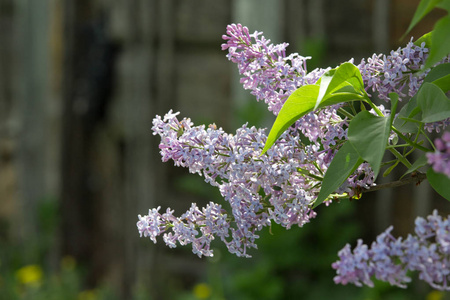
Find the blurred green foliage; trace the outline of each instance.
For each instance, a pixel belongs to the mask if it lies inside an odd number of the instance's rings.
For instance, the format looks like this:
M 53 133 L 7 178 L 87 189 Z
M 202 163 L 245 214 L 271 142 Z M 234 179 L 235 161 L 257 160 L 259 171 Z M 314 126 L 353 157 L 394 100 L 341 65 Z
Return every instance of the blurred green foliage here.
M 36 225 L 39 229 L 39 236 L 25 242 L 21 242 L 16 238 L 9 237 L 5 234 L 0 236 L 0 300 L 59 300 L 63 299 L 74 300 L 112 300 L 119 299 L 109 287 L 100 287 L 93 289 L 87 289 L 84 285 L 85 272 L 83 267 L 77 264 L 74 258 L 69 256 L 64 257 L 52 267 L 53 254 L 57 247 L 56 240 L 59 218 L 57 200 L 51 198 L 42 200 L 36 212 L 37 223 Z M 2 223 L 6 227 L 10 226 L 6 223 Z

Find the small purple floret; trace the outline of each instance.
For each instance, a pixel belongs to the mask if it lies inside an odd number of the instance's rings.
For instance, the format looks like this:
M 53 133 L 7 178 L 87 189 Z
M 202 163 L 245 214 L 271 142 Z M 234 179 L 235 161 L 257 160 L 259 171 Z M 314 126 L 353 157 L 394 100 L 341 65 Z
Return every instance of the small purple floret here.
M 370 248 L 359 240 L 352 253 L 349 243 L 338 252 L 339 260 L 332 264 L 332 268 L 336 269 L 337 275 L 334 279 L 335 283 L 345 284 L 350 283 L 360 286 L 365 285 L 373 287 L 373 278 L 387 282 L 398 287 L 405 288 L 411 279 L 407 274 L 408 270 L 418 272 L 420 279 L 426 282 L 435 289 L 446 291 L 450 291 L 450 218 L 444 219 L 435 211 L 425 219 L 418 217 L 415 222 L 415 229 L 416 235 L 409 235 L 405 240 L 391 236 L 392 226 L 387 229 L 384 233 L 380 234 Z

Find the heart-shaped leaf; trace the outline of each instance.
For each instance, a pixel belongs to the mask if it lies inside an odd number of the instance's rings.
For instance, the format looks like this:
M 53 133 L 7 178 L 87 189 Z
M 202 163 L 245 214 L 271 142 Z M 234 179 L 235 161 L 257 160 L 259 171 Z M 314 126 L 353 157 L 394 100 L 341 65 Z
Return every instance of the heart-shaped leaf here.
M 375 178 L 378 174 L 389 136 L 390 132 L 390 117 L 381 117 L 373 115 L 367 111 L 362 111 L 355 116 L 349 124 L 348 133 L 348 139 L 359 155 L 370 164 L 374 172 Z
M 263 150 L 262 155 L 271 147 L 282 133 L 297 120 L 301 117 L 312 111 L 315 106 L 317 97 L 319 92 L 319 85 L 305 85 L 295 91 L 289 97 L 284 104 L 277 117 L 270 131 Z
M 365 99 L 367 95 L 365 92 L 362 78 L 359 69 L 351 63 L 345 63 L 335 69 L 331 70 L 326 73 L 319 79 L 318 84 L 302 86 L 289 96 L 279 113 L 270 131 L 262 153 L 263 154 L 271 147 L 283 132 L 297 120 L 308 113 L 317 109 L 339 103 Z
M 335 155 L 326 172 L 323 179 L 321 189 L 317 198 L 313 206 L 316 207 L 322 203 L 327 197 L 343 184 L 348 177 L 354 172 L 363 161 L 363 160 L 356 151 L 349 141 L 346 141 L 341 147 Z
M 431 11 L 441 0 L 422 0 L 417 8 L 413 17 L 407 30 L 404 34 L 401 39 L 403 39 L 410 30 L 417 25 L 417 23 Z
M 427 123 L 435 122 L 450 118 L 450 100 L 439 87 L 431 83 L 424 83 L 418 93 L 417 101 L 419 106 L 422 111 L 422 122 Z
M 431 42 L 432 46 L 430 49 L 430 53 L 426 61 L 425 65 L 425 69 L 429 68 L 450 54 L 450 18 L 447 14 L 447 16 L 440 19 L 435 25 L 431 38 Z
M 426 165 L 427 165 L 427 158 L 425 153 L 423 153 L 412 165 L 402 176 L 403 177 L 408 174 L 413 172 Z
M 435 172 L 431 167 L 430 167 L 427 172 L 427 178 L 430 184 L 436 192 L 440 194 L 441 196 L 450 201 L 450 188 L 449 190 L 450 182 L 450 178 L 448 177 L 444 174 Z
M 431 69 L 431 70 L 426 77 L 425 76 L 424 82 L 429 82 L 434 84 L 440 88 L 444 93 L 448 92 L 450 89 L 450 63 L 444 63 L 446 64 L 442 64 L 438 65 Z
M 417 94 L 411 98 L 409 102 L 404 105 L 398 114 L 396 119 L 394 121 L 394 125 L 396 129 L 403 133 L 417 133 L 422 123 L 421 120 L 420 108 L 418 108 L 417 99 Z M 418 110 L 417 112 L 414 110 Z

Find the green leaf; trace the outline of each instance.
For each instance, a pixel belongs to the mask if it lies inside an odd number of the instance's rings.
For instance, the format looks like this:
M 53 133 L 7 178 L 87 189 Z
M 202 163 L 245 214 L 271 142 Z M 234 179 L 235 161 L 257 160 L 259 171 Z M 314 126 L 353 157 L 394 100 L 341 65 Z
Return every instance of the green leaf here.
M 270 131 L 262 153 L 263 154 L 271 147 L 282 133 L 297 120 L 306 114 L 319 108 L 339 103 L 365 99 L 367 96 L 359 69 L 351 63 L 344 63 L 337 68 L 326 72 L 319 80 L 316 85 L 309 85 L 303 86 L 296 90 L 286 101 L 279 113 Z
M 424 166 L 428 164 L 427 158 L 425 153 L 424 152 L 402 176 L 403 177 L 408 174 L 413 172 Z
M 401 117 L 399 120 L 397 117 L 396 121 L 402 125 L 400 127 L 396 126 L 393 126 L 398 130 L 403 133 L 410 133 L 414 134 L 417 133 L 423 124 L 424 123 L 420 121 L 420 118 L 421 114 L 413 118 Z
M 403 118 L 406 119 L 404 120 L 409 119 L 408 121 L 413 122 L 418 122 L 423 123 L 416 118 L 419 116 L 421 116 L 422 111 L 419 105 L 417 105 L 417 106 L 412 109 L 414 110 L 412 110 L 407 118 Z
M 315 106 L 319 91 L 319 85 L 305 85 L 293 92 L 285 102 L 276 119 L 271 129 L 262 152 L 263 155 L 275 142 L 281 134 L 299 118 L 312 111 Z
M 420 118 L 421 114 L 417 115 L 415 115 L 414 118 L 403 117 L 399 118 L 403 121 L 408 122 L 410 122 L 406 124 L 408 125 L 414 125 L 415 123 L 416 129 L 417 130 L 409 132 L 407 131 L 402 131 L 400 132 L 407 133 L 416 133 L 418 128 L 424 123 L 415 117 L 419 116 Z M 420 113 L 420 108 L 419 111 Z M 410 127 L 413 128 L 412 126 Z
M 437 80 L 446 76 L 450 74 L 450 63 L 446 63 L 438 65 L 434 67 L 433 67 L 424 79 L 424 83 L 427 82 L 433 83 Z
M 406 133 L 417 133 L 422 124 L 422 123 L 439 121 L 450 117 L 450 100 L 445 95 L 442 89 L 449 85 L 448 78 L 445 74 L 450 68 L 450 64 L 443 64 L 435 67 L 427 76 L 424 81 L 424 83 L 419 91 L 400 111 L 394 122 L 394 126 L 401 132 Z M 439 86 L 434 84 L 435 82 L 439 83 Z
M 319 91 L 314 110 L 317 109 L 320 104 L 320 103 L 327 92 L 328 89 L 335 73 L 336 73 L 336 69 L 332 69 L 327 72 L 320 78 L 318 82 L 319 86 Z
M 430 184 L 436 192 L 440 194 L 441 196 L 450 201 L 450 178 L 448 177 L 444 174 L 435 172 L 431 167 L 430 167 L 427 172 L 427 178 Z
M 431 69 L 431 70 L 428 74 L 424 79 L 424 82 L 429 82 L 434 84 L 440 88 L 444 93 L 448 92 L 450 89 L 450 63 L 444 63 L 446 64 L 442 64 L 438 65 Z
M 424 82 L 429 82 L 434 84 L 440 88 L 444 93 L 448 92 L 450 89 L 450 63 L 444 63 L 446 64 L 441 64 L 436 66 L 432 68 L 428 75 L 425 77 Z
M 396 112 L 399 100 L 399 97 L 397 93 L 389 93 L 389 95 L 391 102 L 391 110 L 389 122 L 389 128 L 391 127 L 395 118 L 396 114 Z
M 440 121 L 445 119 L 450 118 L 450 101 L 441 89 L 435 85 L 431 83 L 424 83 L 418 93 L 417 101 L 419 106 L 422 111 L 422 122 L 427 123 Z
M 431 38 L 431 42 L 432 46 L 430 49 L 430 53 L 426 61 L 425 65 L 425 69 L 432 67 L 435 64 L 440 61 L 446 56 L 450 55 L 450 16 L 445 17 L 440 19 L 435 25 Z
M 450 89 L 450 72 L 449 74 L 438 79 L 432 82 L 434 84 L 440 88 L 444 93 L 447 93 Z
M 351 87 L 344 92 L 351 92 L 356 94 L 365 95 L 364 86 L 361 74 L 358 68 L 351 63 L 347 62 L 342 64 L 334 70 L 330 70 L 323 75 L 320 80 L 320 90 L 318 99 L 318 103 L 322 103 L 326 98 L 331 96 L 336 93 L 343 93 L 342 88 Z
M 437 6 L 437 7 L 447 10 L 447 11 L 450 15 L 450 0 L 444 0 L 440 2 Z
M 383 173 L 383 177 L 385 177 L 389 175 L 392 171 L 399 163 L 400 161 L 398 160 L 393 164 Z
M 321 80 L 321 90 L 325 90 L 325 91 L 321 98 L 317 99 L 321 101 L 319 107 L 323 107 L 339 103 L 352 101 L 353 100 L 362 100 L 368 97 L 364 89 L 364 85 L 361 74 L 358 68 L 351 63 L 347 62 L 340 65 L 332 75 L 331 81 L 327 78 L 328 83 L 323 84 Z
M 375 178 L 378 174 L 387 143 L 390 132 L 390 117 L 381 117 L 373 115 L 367 111 L 364 111 L 359 113 L 353 118 L 349 124 L 348 133 L 348 139 L 359 155 L 370 164 L 372 169 L 373 169 Z
M 412 28 L 416 26 L 418 22 L 430 12 L 441 0 L 422 0 L 418 6 L 407 30 L 404 34 L 401 39 L 402 39 L 409 33 Z
M 358 167 L 363 161 L 349 141 L 346 141 L 342 146 L 335 155 L 326 172 L 323 179 L 321 189 L 313 207 L 314 208 L 321 204 L 327 197 L 342 185 L 345 181 Z
M 398 105 L 399 99 L 399 97 L 397 93 L 390 93 L 389 96 L 391 100 L 391 113 L 389 119 L 389 127 L 390 129 L 392 125 L 396 114 L 396 110 Z M 394 164 L 387 169 L 383 174 L 383 177 L 385 177 L 389 175 L 392 171 L 399 163 L 401 161 L 397 160 Z M 393 141 L 393 144 L 397 144 L 398 138 L 396 134 L 395 136 L 397 139 L 397 141 Z
M 427 48 L 431 48 L 431 41 L 432 31 L 423 35 L 417 40 L 413 44 L 420 47 L 423 41 L 424 43 L 425 41 L 425 47 Z
M 422 122 L 420 122 L 421 118 L 421 112 L 418 106 L 417 101 L 417 94 L 416 94 L 404 105 L 398 114 L 396 119 L 394 121 L 394 127 L 398 130 L 403 133 L 417 133 L 421 126 Z
M 448 93 L 446 92 L 450 91 L 450 72 L 449 74 L 434 81 L 433 80 L 433 84 L 437 86 L 439 88 L 445 93 Z

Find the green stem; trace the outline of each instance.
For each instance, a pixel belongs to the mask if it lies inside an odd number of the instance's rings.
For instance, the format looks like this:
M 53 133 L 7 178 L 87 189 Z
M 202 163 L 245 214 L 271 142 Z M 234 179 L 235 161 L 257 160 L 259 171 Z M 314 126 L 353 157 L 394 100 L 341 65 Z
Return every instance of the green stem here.
M 383 162 L 382 161 L 381 165 L 384 166 L 392 164 L 398 161 L 398 159 L 394 159 L 389 161 Z
M 411 150 L 407 152 L 404 156 L 405 157 L 409 156 L 415 149 L 411 149 Z
M 398 158 L 400 162 L 402 162 L 408 169 L 411 168 L 412 165 L 411 164 L 405 157 L 394 148 L 390 148 L 388 149 L 392 154 L 393 152 L 394 156 Z
M 314 161 L 312 162 L 313 164 L 322 176 L 323 178 L 324 174 L 322 170 L 321 170 L 317 163 L 317 162 Z
M 420 150 L 425 152 L 429 152 L 431 150 L 429 149 L 424 147 L 416 143 L 415 143 L 409 139 L 399 131 L 393 126 L 391 126 L 392 130 L 401 138 L 412 147 L 413 147 Z
M 306 170 L 299 168 L 297 168 L 297 170 L 300 174 L 308 176 L 319 181 L 323 181 L 323 177 L 318 176 L 313 174 Z
M 373 103 L 372 102 L 368 97 L 366 100 L 365 98 L 366 103 L 368 103 L 371 108 L 376 112 L 378 116 L 383 117 L 384 117 L 383 113 L 381 112 L 377 106 Z
M 426 174 L 420 173 L 419 171 L 416 175 L 405 178 L 399 179 L 401 180 L 391 182 L 378 184 L 375 186 L 373 186 L 368 189 L 363 189 L 362 191 L 363 193 L 368 192 L 376 191 L 378 190 L 392 188 L 402 186 L 407 184 L 414 183 L 418 184 L 422 181 L 426 179 L 427 179 Z
M 355 110 L 354 103 L 356 102 L 353 101 L 351 102 L 350 103 L 350 107 L 354 116 L 355 115 L 357 114 L 356 108 Z
M 409 144 L 399 144 L 397 145 L 390 145 L 386 146 L 387 149 L 391 148 L 395 148 L 408 147 L 411 145 Z
M 342 114 L 348 118 L 350 120 L 352 120 L 354 116 L 354 115 L 351 114 L 341 107 L 338 110 L 338 112 Z
M 431 146 L 432 146 L 433 150 L 430 151 L 437 151 L 436 150 L 436 148 L 434 144 L 429 137 L 425 134 L 424 135 L 426 139 L 427 139 Z M 429 151 L 431 150 L 427 150 Z

